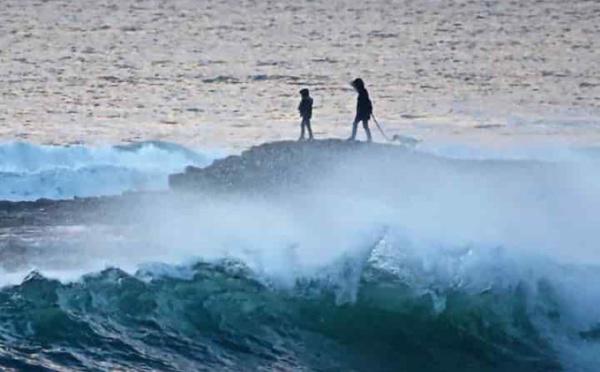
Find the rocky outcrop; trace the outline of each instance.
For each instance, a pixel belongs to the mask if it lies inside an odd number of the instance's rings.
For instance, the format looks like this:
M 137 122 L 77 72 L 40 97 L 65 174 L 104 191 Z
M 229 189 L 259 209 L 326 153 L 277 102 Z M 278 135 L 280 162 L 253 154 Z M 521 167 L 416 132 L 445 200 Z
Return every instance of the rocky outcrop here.
M 166 196 L 165 192 L 140 192 L 138 193 L 126 193 L 122 195 L 114 196 L 91 197 L 62 200 L 41 199 L 34 201 L 0 201 L 0 229 L 21 226 L 40 226 L 86 224 L 100 223 L 105 224 L 126 224 L 136 218 L 126 213 L 143 204 L 155 202 L 157 198 Z
M 457 160 L 446 159 L 410 150 L 405 146 L 336 140 L 332 139 L 306 142 L 286 141 L 261 144 L 236 155 L 223 158 L 204 168 L 189 167 L 182 173 L 170 175 L 169 180 L 171 191 L 159 192 L 133 192 L 118 196 L 79 198 L 71 200 L 40 200 L 32 202 L 16 202 L 0 201 L 0 229 L 26 225 L 34 226 L 84 224 L 98 223 L 122 225 L 136 222 L 135 210 L 148 205 L 155 205 L 176 200 L 188 200 L 192 203 L 215 194 L 238 193 L 272 195 L 278 193 L 284 196 L 291 192 L 302 192 L 314 187 L 327 187 L 329 192 L 372 192 L 384 186 L 388 188 L 398 188 L 416 177 L 426 184 L 435 184 L 446 178 L 441 175 L 453 174 L 474 179 L 484 178 L 493 183 L 511 185 L 513 178 L 535 185 L 539 180 L 552 177 L 546 173 L 551 169 L 547 163 L 529 162 Z M 442 188 L 451 186 L 440 184 Z
M 268 143 L 253 147 L 239 155 L 230 156 L 216 161 L 211 165 L 205 168 L 189 167 L 182 173 L 171 175 L 169 179 L 169 184 L 172 190 L 185 191 L 193 191 L 204 190 L 214 192 L 226 192 L 233 191 L 256 192 L 285 188 L 289 186 L 304 186 L 318 178 L 342 166 L 351 164 L 354 159 L 361 158 L 368 154 L 382 158 L 402 156 L 410 156 L 410 152 L 399 146 L 358 142 L 351 142 L 340 140 L 331 139 L 305 142 L 287 141 Z

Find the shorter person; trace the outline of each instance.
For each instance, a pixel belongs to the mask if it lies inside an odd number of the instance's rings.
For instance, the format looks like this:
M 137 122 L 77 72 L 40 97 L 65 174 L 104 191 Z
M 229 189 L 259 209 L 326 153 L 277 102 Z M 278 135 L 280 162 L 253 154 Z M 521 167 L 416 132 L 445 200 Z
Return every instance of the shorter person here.
M 305 136 L 305 127 L 308 132 L 308 140 L 313 140 L 313 135 L 311 127 L 311 123 L 313 100 L 309 94 L 309 90 L 305 88 L 305 89 L 300 90 L 301 97 L 301 101 L 298 107 L 299 112 L 302 119 L 301 122 L 301 134 L 298 140 L 304 140 Z

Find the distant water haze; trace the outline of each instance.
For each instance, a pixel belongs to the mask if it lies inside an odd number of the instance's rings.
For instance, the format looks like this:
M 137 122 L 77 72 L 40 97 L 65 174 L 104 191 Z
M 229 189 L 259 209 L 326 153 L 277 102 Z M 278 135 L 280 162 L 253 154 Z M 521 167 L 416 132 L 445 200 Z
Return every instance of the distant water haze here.
M 492 145 L 517 143 L 544 142 L 591 145 L 600 139 L 600 36 L 600 5 L 594 1 L 353 1 L 325 0 L 303 1 L 132 1 L 33 1 L 5 0 L 0 15 L 0 138 L 46 144 L 106 144 L 159 139 L 199 147 L 243 148 L 255 143 L 298 136 L 299 119 L 296 111 L 301 87 L 309 87 L 315 100 L 313 126 L 317 137 L 349 135 L 356 97 L 348 82 L 359 76 L 365 80 L 375 106 L 375 114 L 390 134 L 403 134 L 427 141 Z

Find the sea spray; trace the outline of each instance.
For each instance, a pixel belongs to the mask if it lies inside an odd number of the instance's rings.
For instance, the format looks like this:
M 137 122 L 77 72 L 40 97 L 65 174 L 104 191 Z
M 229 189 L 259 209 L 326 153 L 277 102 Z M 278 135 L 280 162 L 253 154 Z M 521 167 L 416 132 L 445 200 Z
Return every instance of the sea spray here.
M 43 146 L 17 142 L 0 145 L 0 200 L 34 200 L 40 198 L 63 199 L 67 198 L 117 194 L 127 191 L 167 190 L 167 176 L 171 173 L 179 171 L 190 165 L 204 166 L 209 164 L 215 155 L 199 154 L 181 146 L 164 142 L 155 141 L 116 146 L 92 147 L 80 145 L 68 146 Z
M 337 153 L 321 144 L 285 144 L 254 150 L 195 172 L 203 177 L 212 175 L 230 189 L 218 190 L 215 183 L 198 183 L 204 188 L 147 199 L 126 209 L 134 217 L 126 227 L 117 224 L 100 229 L 92 227 L 69 232 L 51 228 L 31 238 L 42 246 L 12 271 L 41 273 L 0 291 L 5 367 L 21 363 L 45 366 L 173 370 L 200 368 L 231 370 L 281 369 L 428 370 L 513 370 L 517 371 L 592 370 L 597 364 L 598 342 L 595 336 L 600 318 L 596 304 L 600 300 L 599 283 L 594 248 L 600 198 L 596 174 L 586 172 L 595 164 L 528 161 L 479 161 L 451 160 L 393 147 L 333 144 L 325 146 L 349 146 Z M 71 262 L 73 271 L 86 267 L 91 274 L 54 281 L 69 269 Z M 63 324 L 66 330 L 77 328 L 76 337 L 68 338 L 51 324 Z M 289 182 L 301 176 L 302 183 Z

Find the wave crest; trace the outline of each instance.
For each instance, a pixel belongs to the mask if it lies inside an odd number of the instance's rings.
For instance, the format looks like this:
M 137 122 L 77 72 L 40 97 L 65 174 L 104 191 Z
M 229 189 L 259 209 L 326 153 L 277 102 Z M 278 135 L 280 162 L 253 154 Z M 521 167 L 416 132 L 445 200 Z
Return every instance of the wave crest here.
M 167 175 L 183 170 L 187 165 L 202 166 L 208 165 L 211 159 L 208 155 L 203 155 L 175 144 L 157 141 L 151 141 L 111 147 L 61 146 L 43 146 L 17 142 L 0 145 L 0 200 L 33 200 L 41 198 L 58 199 L 66 199 L 76 196 L 80 197 L 118 194 L 125 191 L 154 190 L 167 189 Z

